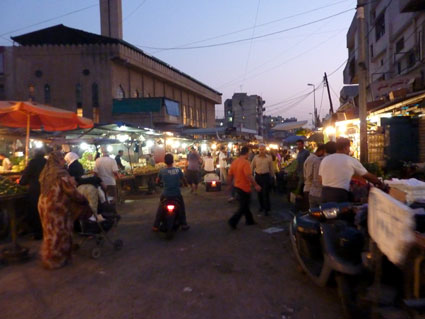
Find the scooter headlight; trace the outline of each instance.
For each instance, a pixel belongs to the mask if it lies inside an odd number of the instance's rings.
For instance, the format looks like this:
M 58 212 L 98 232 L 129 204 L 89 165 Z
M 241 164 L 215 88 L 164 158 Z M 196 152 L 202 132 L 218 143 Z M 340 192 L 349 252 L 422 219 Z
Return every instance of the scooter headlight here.
M 328 219 L 333 219 L 337 218 L 340 210 L 338 210 L 340 209 L 336 207 L 334 208 L 330 208 L 322 210 L 323 215 Z

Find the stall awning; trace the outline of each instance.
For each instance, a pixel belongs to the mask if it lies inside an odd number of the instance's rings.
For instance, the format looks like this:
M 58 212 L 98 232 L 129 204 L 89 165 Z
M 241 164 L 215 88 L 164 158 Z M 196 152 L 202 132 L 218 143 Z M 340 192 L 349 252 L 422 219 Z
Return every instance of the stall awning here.
M 117 114 L 140 113 L 147 112 L 160 112 L 161 108 L 163 104 L 163 98 L 124 98 L 122 99 L 114 99 L 113 102 L 112 114 Z
M 287 131 L 303 127 L 305 125 L 309 122 L 307 121 L 299 121 L 295 122 L 288 122 L 281 124 L 277 125 L 271 129 L 274 131 Z
M 369 116 L 371 116 L 392 111 L 402 107 L 408 106 L 417 103 L 422 102 L 425 98 L 425 93 L 420 93 L 415 96 L 411 97 L 409 97 L 399 102 L 390 104 L 391 105 L 384 105 L 372 110 L 369 112 Z

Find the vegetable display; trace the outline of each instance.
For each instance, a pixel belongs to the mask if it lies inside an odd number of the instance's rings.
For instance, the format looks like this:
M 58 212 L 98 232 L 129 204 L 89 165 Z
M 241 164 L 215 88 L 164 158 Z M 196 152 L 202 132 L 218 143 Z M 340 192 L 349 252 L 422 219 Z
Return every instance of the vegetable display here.
M 4 177 L 0 176 L 0 196 L 8 195 L 12 195 L 23 194 L 26 192 L 26 189 Z

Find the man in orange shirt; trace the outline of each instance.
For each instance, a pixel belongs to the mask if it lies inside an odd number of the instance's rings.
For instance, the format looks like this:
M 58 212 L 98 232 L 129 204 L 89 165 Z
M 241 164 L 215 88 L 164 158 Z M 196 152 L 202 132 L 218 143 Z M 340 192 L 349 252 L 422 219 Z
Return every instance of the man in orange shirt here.
M 249 151 L 248 147 L 242 147 L 239 158 L 232 162 L 228 174 L 228 185 L 232 185 L 232 181 L 234 182 L 234 186 L 239 203 L 239 210 L 229 219 L 228 223 L 232 229 L 236 229 L 238 223 L 243 214 L 246 220 L 246 225 L 256 225 L 249 207 L 250 203 L 251 187 L 253 185 L 256 191 L 261 191 L 261 187 L 256 183 L 253 177 L 250 163 L 247 159 Z

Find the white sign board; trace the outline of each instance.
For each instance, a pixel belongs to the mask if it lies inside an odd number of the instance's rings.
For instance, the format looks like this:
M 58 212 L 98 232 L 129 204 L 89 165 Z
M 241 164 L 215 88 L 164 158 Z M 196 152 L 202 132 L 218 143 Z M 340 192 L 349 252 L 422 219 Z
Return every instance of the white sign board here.
M 423 209 L 415 210 L 410 208 L 401 202 L 395 199 L 389 195 L 376 188 L 372 188 L 369 194 L 368 213 L 368 230 L 371 237 L 377 244 L 379 248 L 387 257 L 392 263 L 402 265 L 411 245 L 415 239 L 414 235 L 415 223 L 414 215 L 417 213 L 423 213 Z

